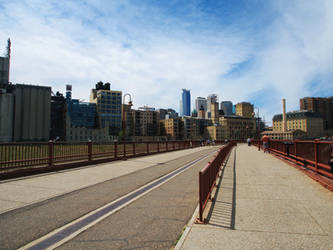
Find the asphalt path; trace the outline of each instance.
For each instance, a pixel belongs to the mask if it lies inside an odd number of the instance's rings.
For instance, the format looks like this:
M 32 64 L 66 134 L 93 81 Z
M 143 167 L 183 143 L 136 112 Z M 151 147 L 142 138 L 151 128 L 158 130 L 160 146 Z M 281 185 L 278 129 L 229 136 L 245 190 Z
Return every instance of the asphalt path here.
M 181 233 L 182 229 L 192 214 L 197 204 L 198 182 L 198 172 L 207 162 L 209 158 L 196 164 L 188 170 L 114 214 L 60 247 L 65 249 L 90 248 L 98 249 L 113 248 L 168 248 L 173 245 Z M 210 153 L 218 148 L 204 148 L 202 151 L 160 164 L 123 176 L 41 202 L 11 211 L 0 215 L 0 249 L 16 249 L 86 214 L 91 211 L 132 191 L 194 160 Z

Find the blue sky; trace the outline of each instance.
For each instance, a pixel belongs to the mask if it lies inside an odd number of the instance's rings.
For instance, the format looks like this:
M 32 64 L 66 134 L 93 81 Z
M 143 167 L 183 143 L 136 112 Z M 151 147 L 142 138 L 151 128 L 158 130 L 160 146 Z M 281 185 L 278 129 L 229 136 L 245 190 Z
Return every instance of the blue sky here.
M 229 100 L 234 102 L 249 101 L 259 108 L 266 121 L 270 121 L 273 115 L 282 111 L 281 98 L 287 98 L 287 110 L 295 110 L 299 108 L 299 98 L 306 96 L 333 96 L 333 70 L 333 0 L 303 1 L 299 0 L 231 0 L 159 1 L 155 0 L 119 1 L 97 0 L 73 1 L 16 0 L 0 1 L 0 52 L 4 52 L 7 38 L 12 39 L 12 58 L 11 81 L 15 83 L 25 83 L 51 86 L 54 92 L 58 91 L 65 92 L 65 84 L 73 84 L 73 97 L 88 100 L 90 90 L 97 81 L 110 81 L 112 88 L 132 95 L 135 107 L 147 105 L 159 108 L 173 108 L 179 111 L 179 102 L 182 87 L 191 90 L 193 107 L 195 97 L 217 93 L 220 101 Z

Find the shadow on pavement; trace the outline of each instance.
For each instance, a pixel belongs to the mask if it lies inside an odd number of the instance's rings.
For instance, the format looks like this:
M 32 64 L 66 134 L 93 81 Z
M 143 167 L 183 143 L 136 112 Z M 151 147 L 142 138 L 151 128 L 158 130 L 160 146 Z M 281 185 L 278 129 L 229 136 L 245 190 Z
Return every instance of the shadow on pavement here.
M 235 230 L 235 219 L 236 183 L 236 167 L 235 169 L 236 161 L 236 147 L 229 156 L 227 161 L 222 170 L 219 178 L 215 195 L 210 207 L 207 217 L 207 224 L 210 225 Z

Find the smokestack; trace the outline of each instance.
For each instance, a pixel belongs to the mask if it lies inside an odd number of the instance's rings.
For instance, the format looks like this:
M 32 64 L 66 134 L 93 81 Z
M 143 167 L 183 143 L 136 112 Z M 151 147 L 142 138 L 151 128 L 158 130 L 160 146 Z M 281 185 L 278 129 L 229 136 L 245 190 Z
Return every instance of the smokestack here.
M 8 85 L 10 81 L 10 70 L 11 54 L 11 43 L 10 38 L 8 38 L 7 43 L 7 50 L 8 66 Z
M 8 38 L 7 43 L 6 53 L 6 57 L 10 59 L 11 53 L 11 43 L 10 38 Z
M 283 117 L 282 124 L 283 132 L 286 132 L 287 128 L 286 117 L 286 100 L 284 99 L 282 99 L 283 111 Z

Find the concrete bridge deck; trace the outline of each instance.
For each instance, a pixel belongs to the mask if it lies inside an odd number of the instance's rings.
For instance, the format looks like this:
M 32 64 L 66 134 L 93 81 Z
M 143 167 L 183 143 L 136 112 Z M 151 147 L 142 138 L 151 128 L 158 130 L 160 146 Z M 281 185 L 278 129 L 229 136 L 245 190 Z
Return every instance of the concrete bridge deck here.
M 333 249 L 333 193 L 322 186 L 298 170 L 268 154 L 258 152 L 256 148 L 239 145 L 232 152 L 222 174 L 216 194 L 216 199 L 206 211 L 208 225 L 194 224 L 197 192 L 197 174 L 218 147 L 207 147 L 184 150 L 86 167 L 78 169 L 0 182 L 0 248 L 11 249 L 19 247 L 65 224 L 95 208 L 152 180 L 205 155 L 210 155 L 207 159 L 203 160 L 172 180 L 120 210 L 109 218 L 99 222 L 59 248 L 66 249 L 80 248 L 91 249 L 103 249 L 140 247 L 170 248 L 193 213 L 193 216 L 175 248 L 180 249 Z
M 267 153 L 260 152 L 254 147 L 249 147 L 243 144 L 234 149 L 224 170 L 216 196 L 208 215 L 208 224 L 203 225 L 190 223 L 177 247 L 183 249 L 333 249 L 333 193 L 311 179 L 300 171 Z

